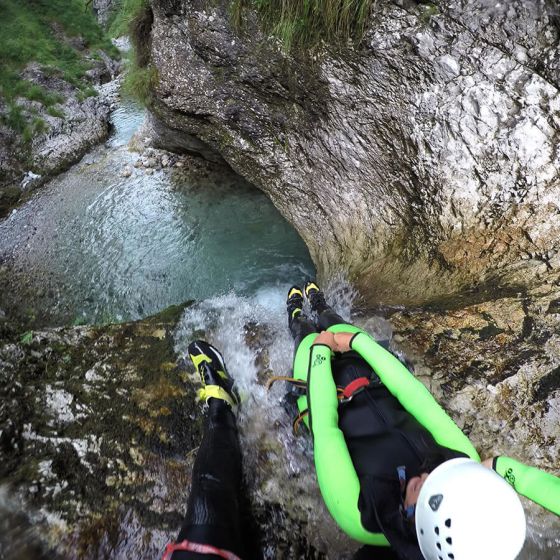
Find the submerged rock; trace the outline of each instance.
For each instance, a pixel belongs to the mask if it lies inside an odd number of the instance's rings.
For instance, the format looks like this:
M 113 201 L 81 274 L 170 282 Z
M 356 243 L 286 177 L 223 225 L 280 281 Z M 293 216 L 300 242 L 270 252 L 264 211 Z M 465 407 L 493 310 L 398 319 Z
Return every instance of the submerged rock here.
M 338 271 L 346 272 L 369 302 L 414 304 L 434 300 L 481 283 L 494 286 L 533 286 L 542 283 L 560 264 L 560 198 L 558 136 L 560 121 L 559 31 L 549 4 L 542 1 L 491 3 L 480 0 L 448 0 L 435 4 L 377 1 L 361 46 L 326 47 L 312 54 L 282 52 L 279 41 L 262 33 L 256 14 L 247 9 L 240 28 L 233 28 L 225 1 L 211 4 L 197 0 L 152 0 L 151 61 L 159 75 L 152 106 L 159 145 L 221 155 L 235 170 L 266 192 L 304 239 L 323 279 Z

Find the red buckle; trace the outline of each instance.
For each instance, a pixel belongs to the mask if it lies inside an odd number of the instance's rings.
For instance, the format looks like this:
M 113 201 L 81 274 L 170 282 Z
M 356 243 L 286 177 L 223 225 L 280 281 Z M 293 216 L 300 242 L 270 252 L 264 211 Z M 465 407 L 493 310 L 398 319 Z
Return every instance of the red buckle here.
M 200 554 L 206 554 L 218 556 L 226 560 L 240 560 L 238 556 L 226 550 L 209 545 L 191 542 L 187 540 L 184 540 L 178 543 L 171 543 L 166 546 L 162 560 L 170 560 L 174 551 L 188 551 Z
M 345 399 L 349 399 L 357 392 L 362 389 L 366 387 L 370 384 L 370 379 L 365 377 L 361 377 L 354 380 L 345 387 L 343 391 L 343 396 Z

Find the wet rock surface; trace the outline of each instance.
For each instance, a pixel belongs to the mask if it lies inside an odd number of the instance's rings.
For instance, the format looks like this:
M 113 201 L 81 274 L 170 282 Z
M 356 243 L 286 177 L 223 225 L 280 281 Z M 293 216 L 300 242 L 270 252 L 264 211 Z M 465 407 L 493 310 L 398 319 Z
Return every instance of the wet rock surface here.
M 2 343 L 0 354 L 2 377 L 2 480 L 35 515 L 37 528 L 48 527 L 48 544 L 65 556 L 74 549 L 82 557 L 98 557 L 118 533 L 124 516 L 162 530 L 170 522 L 180 523 L 180 499 L 176 513 L 170 505 L 174 494 L 188 483 L 189 451 L 196 447 L 200 434 L 200 415 L 194 413 L 195 390 L 180 380 L 187 375 L 173 356 L 170 338 L 174 312 L 169 312 L 168 317 L 162 316 L 140 323 L 99 328 L 73 328 L 31 333 Z
M 87 80 L 91 85 L 87 95 L 57 75 L 47 72 L 35 63 L 29 64 L 22 75 L 26 80 L 50 93 L 61 96 L 61 102 L 48 109 L 39 102 L 19 98 L 18 104 L 25 118 L 39 119 L 43 124 L 42 130 L 36 130 L 29 142 L 24 142 L 21 136 L 6 126 L 0 126 L 0 219 L 34 189 L 42 185 L 55 175 L 65 170 L 78 161 L 93 147 L 107 139 L 110 132 L 109 118 L 118 98 L 120 82 L 117 77 L 121 70 L 121 63 L 110 58 L 102 51 L 98 51 L 99 60 L 86 73 Z
M 196 400 L 197 379 L 191 365 L 175 354 L 173 332 L 185 305 L 173 307 L 156 316 L 139 322 L 101 327 L 77 327 L 30 332 L 20 335 L 4 322 L 0 347 L 0 369 L 2 393 L 0 448 L 0 523 L 3 529 L 0 539 L 0 552 L 10 558 L 54 558 L 159 557 L 167 543 L 177 535 L 186 506 L 192 466 L 201 437 L 203 416 Z M 285 511 L 280 505 L 260 499 L 251 505 L 252 517 L 247 522 L 265 549 L 277 551 L 281 558 L 323 558 L 309 543 L 305 533 L 305 521 Z M 263 459 L 270 451 L 263 447 L 260 454 Z
M 309 56 L 284 54 L 278 41 L 264 35 L 254 14 L 247 10 L 240 28 L 233 28 L 224 2 L 211 6 L 198 0 L 152 1 L 151 60 L 160 75 L 152 109 L 159 123 L 171 130 L 172 145 L 177 147 L 180 134 L 191 147 L 193 136 L 225 158 L 234 169 L 265 191 L 305 239 L 321 277 L 341 270 L 347 273 L 370 302 L 415 304 L 440 298 L 480 283 L 496 286 L 533 286 L 542 283 L 559 265 L 558 239 L 560 186 L 557 178 L 560 100 L 559 37 L 554 5 L 540 1 L 493 3 L 477 0 L 452 0 L 430 4 L 409 1 L 377 2 L 369 29 L 360 47 L 325 48 Z

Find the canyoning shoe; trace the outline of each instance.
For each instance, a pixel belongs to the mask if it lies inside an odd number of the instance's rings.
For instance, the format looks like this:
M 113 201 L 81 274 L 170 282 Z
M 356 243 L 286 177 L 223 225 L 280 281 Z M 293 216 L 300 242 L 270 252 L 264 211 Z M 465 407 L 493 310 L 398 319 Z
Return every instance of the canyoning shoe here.
M 302 289 L 295 285 L 289 289 L 287 298 L 286 302 L 289 319 L 290 323 L 297 315 L 301 314 L 303 307 L 303 294 Z
M 326 303 L 324 293 L 320 289 L 317 283 L 313 281 L 307 281 L 304 286 L 304 292 L 307 299 L 313 311 L 319 312 L 323 310 L 328 307 Z
M 201 382 L 203 386 L 199 391 L 199 397 L 207 401 L 210 398 L 217 398 L 225 401 L 233 407 L 237 406 L 240 402 L 238 394 L 234 386 L 234 381 L 229 375 L 226 368 L 224 359 L 220 352 L 214 347 L 205 341 L 198 340 L 190 343 L 188 349 L 189 355 L 200 377 Z

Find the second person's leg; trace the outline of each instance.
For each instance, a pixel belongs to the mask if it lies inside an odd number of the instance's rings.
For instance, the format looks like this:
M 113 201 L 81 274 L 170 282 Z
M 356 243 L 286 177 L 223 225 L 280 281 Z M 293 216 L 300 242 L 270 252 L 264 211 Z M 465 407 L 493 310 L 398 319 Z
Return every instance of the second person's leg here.
M 319 331 L 325 330 L 334 325 L 341 324 L 351 324 L 346 321 L 329 306 L 326 302 L 324 294 L 316 283 L 308 280 L 305 285 L 304 290 L 310 304 L 312 310 L 317 313 L 318 319 L 317 327 Z
M 184 522 L 175 544 L 169 545 L 164 558 L 175 560 L 197 560 L 223 557 L 218 550 L 223 550 L 240 558 L 244 557 L 246 551 L 243 542 L 241 521 L 242 481 L 242 460 L 234 409 L 239 403 L 239 398 L 232 379 L 228 374 L 223 357 L 218 350 L 204 341 L 194 341 L 189 346 L 188 352 L 193 363 L 200 376 L 202 385 L 201 394 L 206 400 L 208 407 L 204 433 L 193 468 L 192 483 Z
M 318 332 L 314 323 L 307 317 L 303 313 L 303 291 L 297 286 L 292 286 L 289 291 L 286 303 L 288 316 L 288 323 L 290 331 L 294 340 L 294 350 L 296 351 L 303 339 L 310 334 Z

